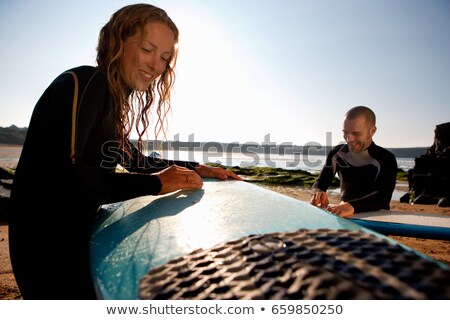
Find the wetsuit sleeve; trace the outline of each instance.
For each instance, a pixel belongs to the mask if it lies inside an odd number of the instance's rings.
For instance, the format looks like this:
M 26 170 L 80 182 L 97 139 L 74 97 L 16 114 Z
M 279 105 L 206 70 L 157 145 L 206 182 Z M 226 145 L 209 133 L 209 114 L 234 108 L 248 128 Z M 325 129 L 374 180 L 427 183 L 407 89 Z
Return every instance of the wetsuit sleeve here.
M 104 172 L 94 167 L 93 167 L 80 163 L 76 167 L 76 173 L 83 183 L 84 187 L 87 192 L 87 197 L 91 199 L 96 206 L 104 204 L 122 201 L 146 195 L 157 195 L 160 191 L 162 186 L 158 177 L 154 175 L 126 173 L 112 173 Z
M 90 195 L 93 195 L 98 204 L 103 204 L 121 201 L 145 195 L 157 195 L 160 191 L 162 186 L 158 177 L 152 174 L 160 171 L 172 165 L 182 166 L 192 170 L 199 164 L 196 162 L 172 161 L 151 157 L 146 157 L 141 154 L 135 146 L 132 146 L 130 151 L 132 156 L 127 163 L 127 167 L 122 163 L 129 173 L 102 172 L 95 168 L 85 166 L 78 164 L 78 170 L 82 169 L 82 175 L 90 189 Z
M 384 209 L 390 210 L 390 203 L 394 189 L 395 189 L 397 172 L 397 163 L 395 157 L 390 153 L 377 155 L 377 159 L 380 163 L 380 172 L 375 181 L 374 191 L 366 196 L 348 201 L 354 208 L 355 213 L 359 213 Z
M 327 155 L 326 162 L 321 171 L 319 176 L 314 184 L 313 183 L 312 189 L 313 191 L 318 190 L 326 192 L 329 187 L 332 183 L 336 173 L 335 168 L 333 164 L 333 160 L 334 156 L 336 153 L 340 148 L 336 147 Z

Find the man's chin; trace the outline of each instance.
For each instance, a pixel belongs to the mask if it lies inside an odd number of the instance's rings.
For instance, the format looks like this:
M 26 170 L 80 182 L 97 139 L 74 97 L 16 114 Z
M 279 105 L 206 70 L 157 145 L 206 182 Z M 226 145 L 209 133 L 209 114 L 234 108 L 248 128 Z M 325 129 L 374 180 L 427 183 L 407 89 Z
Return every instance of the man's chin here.
M 361 145 L 348 145 L 350 151 L 354 153 L 358 153 L 361 152 Z

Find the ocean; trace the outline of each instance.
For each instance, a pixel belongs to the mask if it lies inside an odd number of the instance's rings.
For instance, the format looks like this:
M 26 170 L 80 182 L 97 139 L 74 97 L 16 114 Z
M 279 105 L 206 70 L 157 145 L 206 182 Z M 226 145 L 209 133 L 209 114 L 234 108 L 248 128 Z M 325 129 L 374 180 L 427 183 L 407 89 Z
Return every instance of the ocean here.
M 227 166 L 232 166 L 247 167 L 252 166 L 281 168 L 291 170 L 295 170 L 299 169 L 313 173 L 319 172 L 322 168 L 326 160 L 326 156 L 322 155 L 303 155 L 299 154 L 291 155 L 282 155 L 251 153 L 246 155 L 241 153 L 235 152 L 231 153 L 219 152 L 184 151 L 163 151 L 161 155 L 165 159 L 196 161 L 200 163 L 215 163 Z M 405 171 L 414 168 L 414 158 L 397 158 L 398 167 Z
M 235 166 L 246 167 L 253 166 L 281 168 L 294 170 L 299 169 L 313 173 L 319 172 L 322 168 L 327 157 L 323 155 L 304 155 L 300 154 L 288 155 L 283 155 L 252 153 L 245 154 L 238 152 L 205 152 L 201 151 L 173 150 L 171 151 L 162 151 L 162 157 L 168 159 L 194 161 L 201 163 L 215 163 L 227 166 Z M 22 148 L 18 146 L 0 145 L 0 165 L 14 166 L 19 160 L 21 149 Z M 414 158 L 397 158 L 398 167 L 406 171 L 414 167 Z

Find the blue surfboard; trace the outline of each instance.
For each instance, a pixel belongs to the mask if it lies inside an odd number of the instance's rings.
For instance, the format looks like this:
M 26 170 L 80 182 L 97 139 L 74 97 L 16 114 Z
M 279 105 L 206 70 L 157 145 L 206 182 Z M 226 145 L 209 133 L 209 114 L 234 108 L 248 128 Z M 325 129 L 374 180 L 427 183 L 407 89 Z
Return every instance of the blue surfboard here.
M 362 226 L 369 228 L 385 235 L 390 235 L 441 240 L 450 240 L 450 216 L 441 214 L 421 213 L 404 212 L 385 210 L 381 210 L 381 211 L 362 213 L 352 216 L 352 221 Z
M 91 260 L 91 271 L 99 299 L 136 299 L 145 297 L 140 292 L 140 283 L 148 272 L 159 268 L 199 250 L 210 248 L 246 237 L 257 235 L 272 234 L 271 239 L 281 239 L 285 236 L 293 237 L 289 232 L 294 233 L 300 230 L 342 230 L 368 235 L 390 245 L 405 248 L 392 240 L 372 230 L 314 207 L 306 203 L 248 183 L 239 181 L 225 181 L 205 180 L 203 190 L 189 191 L 180 191 L 161 196 L 146 196 L 104 206 L 99 213 L 98 220 L 93 232 L 90 248 Z M 450 272 L 446 266 L 418 253 L 414 252 L 414 259 L 425 260 L 433 267 L 445 272 Z M 291 248 L 284 254 L 291 254 L 294 247 L 289 247 L 301 238 L 295 236 L 295 241 L 281 240 L 280 248 Z M 351 235 L 337 235 L 340 242 L 347 240 L 359 247 Z M 319 232 L 314 241 L 324 241 L 331 238 Z M 327 240 L 334 246 L 335 240 Z M 243 241 L 254 244 L 254 240 Z M 198 262 L 193 268 L 199 268 Z M 411 248 L 404 249 L 413 252 Z

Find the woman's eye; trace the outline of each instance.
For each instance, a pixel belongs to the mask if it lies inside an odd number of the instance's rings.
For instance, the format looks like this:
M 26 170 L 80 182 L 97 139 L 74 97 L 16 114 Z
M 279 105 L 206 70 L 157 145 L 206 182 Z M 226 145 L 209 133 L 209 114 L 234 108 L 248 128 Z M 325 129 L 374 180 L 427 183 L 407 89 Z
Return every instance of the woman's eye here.
M 143 51 L 148 53 L 152 52 L 152 49 L 151 48 L 147 48 L 143 47 L 142 49 Z

